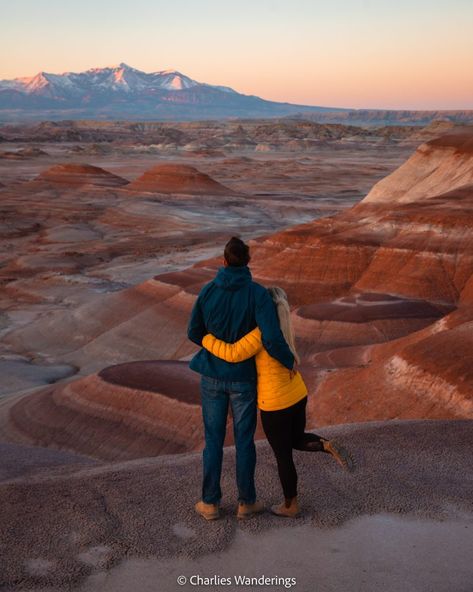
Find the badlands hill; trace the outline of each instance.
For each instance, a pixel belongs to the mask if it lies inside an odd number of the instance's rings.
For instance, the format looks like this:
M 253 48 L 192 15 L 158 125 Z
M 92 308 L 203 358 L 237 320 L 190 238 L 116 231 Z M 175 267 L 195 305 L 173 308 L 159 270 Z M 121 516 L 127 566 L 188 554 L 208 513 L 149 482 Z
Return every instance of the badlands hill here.
M 91 458 L 109 461 L 125 460 L 163 454 L 172 454 L 199 449 L 203 436 L 200 405 L 198 377 L 188 369 L 187 364 L 175 361 L 156 362 L 133 362 L 107 368 L 98 374 L 89 376 L 58 387 L 48 387 L 30 396 L 4 400 L 3 413 L 8 409 L 8 420 L 3 427 L 2 439 L 27 443 L 33 442 L 53 448 L 71 450 Z
M 310 426 L 372 420 L 473 418 L 471 363 L 473 310 L 473 211 L 471 130 L 423 144 L 400 169 L 375 186 L 366 199 L 350 210 L 253 241 L 251 268 L 255 278 L 267 285 L 280 284 L 289 294 L 303 362 L 302 371 L 314 395 L 309 399 Z M 157 361 L 145 384 L 127 384 L 125 365 L 113 390 L 104 379 L 104 366 L 141 360 L 186 360 L 195 349 L 186 339 L 187 319 L 200 287 L 212 277 L 221 260 L 217 258 L 202 262 L 186 270 L 162 274 L 139 285 L 100 297 L 69 311 L 49 314 L 8 334 L 5 339 L 15 351 L 43 351 L 49 358 L 76 366 L 91 376 L 52 386 L 37 393 L 15 396 L 3 407 L 1 435 L 8 440 L 63 448 L 110 459 L 118 452 L 97 453 L 103 433 L 113 433 L 113 423 L 121 425 L 127 404 L 148 410 L 132 421 L 127 442 L 133 441 L 133 432 L 144 426 L 156 441 L 147 440 L 140 450 L 181 449 L 182 441 L 169 435 L 183 430 L 181 409 L 187 409 L 192 437 L 187 443 L 187 450 L 197 447 L 200 436 L 194 429 L 192 403 L 179 393 L 164 405 L 170 416 L 153 411 L 153 395 L 171 397 L 162 389 L 171 368 Z M 86 451 L 75 433 L 69 410 L 75 406 L 83 423 L 101 421 L 107 426 Z M 48 430 L 40 408 L 51 409 L 59 430 Z M 182 392 L 191 392 L 187 370 L 182 369 Z M 171 428 L 167 433 L 162 425 L 168 417 Z M 28 422 L 33 407 L 38 421 Z M 63 441 L 60 428 L 70 433 Z
M 164 163 L 156 165 L 148 169 L 141 175 L 131 182 L 100 167 L 79 163 L 57 164 L 41 172 L 32 182 L 36 184 L 42 183 L 57 185 L 63 188 L 73 188 L 88 184 L 99 187 L 121 187 L 126 186 L 127 190 L 134 192 L 160 193 L 165 194 L 214 195 L 231 195 L 235 192 L 219 183 L 208 175 L 189 165 Z
M 72 186 L 90 184 L 105 187 L 118 187 L 128 184 L 128 181 L 101 168 L 87 164 L 60 164 L 51 167 L 41 173 L 36 179 L 38 181 L 43 181 L 47 183 L 58 184 L 66 186 Z
M 134 191 L 155 192 L 169 194 L 216 195 L 228 195 L 232 193 L 230 189 L 217 182 L 208 175 L 200 172 L 194 167 L 188 165 L 166 164 L 160 164 L 148 170 L 141 176 L 128 185 L 127 189 Z
M 423 198 L 437 196 L 455 189 L 473 184 L 473 172 L 471 166 L 471 160 L 473 152 L 473 138 L 471 134 L 465 132 L 454 134 L 450 133 L 429 142 L 419 148 L 414 156 L 410 159 L 394 173 L 376 184 L 362 203 L 374 202 L 401 203 L 414 202 Z

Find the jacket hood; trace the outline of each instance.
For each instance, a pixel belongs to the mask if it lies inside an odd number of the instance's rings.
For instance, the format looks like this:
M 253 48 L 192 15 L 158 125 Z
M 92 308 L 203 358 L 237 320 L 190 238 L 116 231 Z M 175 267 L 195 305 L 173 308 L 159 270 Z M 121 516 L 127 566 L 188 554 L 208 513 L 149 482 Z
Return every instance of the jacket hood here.
M 251 272 L 247 266 L 241 267 L 235 267 L 229 266 L 227 267 L 220 267 L 214 281 L 216 285 L 223 289 L 227 290 L 236 291 L 248 284 L 252 281 Z

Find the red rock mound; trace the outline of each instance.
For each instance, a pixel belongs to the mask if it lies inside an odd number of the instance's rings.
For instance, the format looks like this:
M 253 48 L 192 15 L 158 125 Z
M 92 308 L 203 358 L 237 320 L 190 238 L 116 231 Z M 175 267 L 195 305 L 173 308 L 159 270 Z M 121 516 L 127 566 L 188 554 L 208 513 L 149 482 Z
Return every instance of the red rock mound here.
M 137 179 L 128 185 L 127 189 L 134 191 L 141 191 L 163 193 L 190 194 L 194 195 L 207 194 L 215 195 L 226 194 L 233 194 L 234 192 L 192 166 L 171 164 L 160 164 L 148 170 Z
M 341 370 L 326 377 L 321 384 L 317 394 L 317 405 L 319 412 L 330 421 L 365 421 L 379 418 L 382 413 L 387 420 L 402 417 L 408 419 L 423 417 L 431 419 L 446 419 L 473 418 L 473 374 L 471 364 L 473 352 L 473 310 L 450 314 L 432 326 L 395 341 L 372 347 L 369 355 L 370 363 L 364 367 Z M 333 401 L 337 401 L 335 412 Z
M 118 187 L 128 184 L 127 180 L 101 168 L 86 164 L 60 164 L 51 167 L 41 173 L 36 179 L 38 181 L 44 181 L 50 183 L 74 186 L 80 185 L 89 184 L 107 187 Z
M 200 448 L 203 441 L 203 430 L 199 400 L 199 376 L 189 370 L 187 363 L 174 361 L 146 361 L 127 363 L 108 368 L 99 373 L 65 384 L 52 387 L 18 398 L 7 407 L 2 408 L 2 440 L 71 451 L 100 460 L 122 460 L 195 450 Z

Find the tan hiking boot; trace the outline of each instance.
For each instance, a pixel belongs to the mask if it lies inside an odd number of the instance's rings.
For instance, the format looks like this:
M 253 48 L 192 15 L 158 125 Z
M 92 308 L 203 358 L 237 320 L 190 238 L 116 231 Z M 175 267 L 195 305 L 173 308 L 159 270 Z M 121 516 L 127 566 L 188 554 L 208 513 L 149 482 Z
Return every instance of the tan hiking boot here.
M 344 469 L 348 471 L 354 471 L 354 462 L 352 457 L 350 453 L 343 447 L 332 441 L 323 439 L 322 440 L 323 447 L 325 452 L 331 454 L 338 464 Z
M 208 504 L 202 501 L 200 501 L 195 504 L 195 511 L 207 520 L 214 520 L 219 518 L 219 508 L 218 504 Z
M 300 508 L 298 503 L 297 498 L 293 498 L 288 508 L 285 502 L 279 505 L 275 505 L 271 507 L 271 512 L 276 515 L 281 517 L 292 518 L 297 518 L 300 514 Z
M 238 506 L 237 518 L 242 519 L 248 518 L 254 515 L 262 512 L 266 509 L 262 502 L 257 501 L 252 504 L 245 504 L 240 502 Z

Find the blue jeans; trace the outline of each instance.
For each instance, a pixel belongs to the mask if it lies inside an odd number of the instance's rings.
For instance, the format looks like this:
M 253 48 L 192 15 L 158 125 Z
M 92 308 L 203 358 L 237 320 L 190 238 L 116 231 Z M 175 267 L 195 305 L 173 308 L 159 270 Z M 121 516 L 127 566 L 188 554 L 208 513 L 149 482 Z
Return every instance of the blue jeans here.
M 202 500 L 206 503 L 218 503 L 222 496 L 220 484 L 223 455 L 223 446 L 225 438 L 228 410 L 230 404 L 232 411 L 236 452 L 236 478 L 238 490 L 238 501 L 249 504 L 256 502 L 256 495 L 254 477 L 256 462 L 256 451 L 254 441 L 257 417 L 256 410 L 256 382 L 240 382 L 224 381 L 202 376 L 201 383 L 202 409 L 205 433 L 205 447 L 203 453 L 203 477 Z

